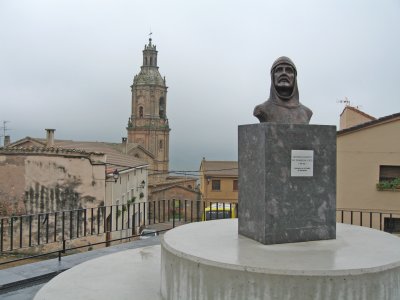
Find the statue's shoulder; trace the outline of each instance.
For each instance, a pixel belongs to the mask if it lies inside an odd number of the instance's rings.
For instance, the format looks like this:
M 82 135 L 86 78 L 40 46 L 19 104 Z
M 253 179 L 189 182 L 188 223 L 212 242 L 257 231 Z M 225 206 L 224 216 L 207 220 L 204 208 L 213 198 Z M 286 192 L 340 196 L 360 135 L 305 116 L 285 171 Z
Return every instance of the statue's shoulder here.
M 300 108 L 301 106 L 302 110 L 304 110 L 307 115 L 310 120 L 313 114 L 312 110 L 305 106 L 301 104 L 300 103 Z
M 263 110 L 265 111 L 275 108 L 275 106 L 276 106 L 272 100 L 268 99 L 268 100 L 264 102 L 259 105 L 256 106 L 256 109 L 258 106 L 258 108 Z
M 269 121 L 270 117 L 270 113 L 269 113 L 273 105 L 272 101 L 268 100 L 258 105 L 254 108 L 253 115 L 258 118 L 260 122 L 265 122 Z

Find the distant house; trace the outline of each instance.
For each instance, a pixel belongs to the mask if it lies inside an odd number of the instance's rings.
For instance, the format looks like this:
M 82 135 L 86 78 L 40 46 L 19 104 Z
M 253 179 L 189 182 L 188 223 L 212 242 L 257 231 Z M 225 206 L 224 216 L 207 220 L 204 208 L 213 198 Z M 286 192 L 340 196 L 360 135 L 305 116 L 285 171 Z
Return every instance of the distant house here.
M 0 215 L 23 214 L 29 214 L 94 207 L 106 205 L 122 205 L 134 199 L 138 202 L 147 200 L 147 191 L 148 181 L 147 170 L 148 164 L 134 157 L 123 154 L 115 149 L 115 144 L 98 142 L 86 142 L 59 140 L 54 140 L 54 130 L 47 130 L 47 139 L 38 139 L 27 137 L 0 149 Z M 117 180 L 113 179 L 116 174 Z
M 176 176 L 172 176 L 165 181 L 151 187 L 151 196 L 148 203 L 153 206 L 153 211 L 155 211 L 155 218 L 162 220 L 173 217 L 172 213 L 175 212 L 175 218 L 179 217 L 184 220 L 195 221 L 199 220 L 201 217 L 201 210 L 203 207 L 200 202 L 200 193 L 196 185 L 197 178 L 187 177 L 180 178 Z M 174 185 L 174 180 L 176 180 Z
M 238 161 L 208 161 L 203 159 L 200 166 L 200 189 L 202 200 L 207 203 L 211 202 L 230 203 L 238 203 Z
M 353 107 L 346 106 L 340 120 L 341 127 L 337 134 L 337 209 L 357 210 L 394 211 L 400 211 L 400 186 L 390 187 L 389 183 L 396 178 L 400 178 L 400 113 L 395 114 L 376 119 L 364 113 Z M 389 215 L 383 215 L 382 220 L 385 230 L 392 231 L 388 227 L 396 226 L 396 231 L 400 231 L 400 219 L 389 221 Z M 380 226 L 379 221 L 376 217 L 373 221 L 375 227 Z
M 197 186 L 197 178 L 191 177 L 168 176 L 165 181 L 149 186 L 152 192 L 149 201 L 175 200 L 179 200 L 184 201 L 184 200 L 195 201 L 200 200 L 200 195 Z

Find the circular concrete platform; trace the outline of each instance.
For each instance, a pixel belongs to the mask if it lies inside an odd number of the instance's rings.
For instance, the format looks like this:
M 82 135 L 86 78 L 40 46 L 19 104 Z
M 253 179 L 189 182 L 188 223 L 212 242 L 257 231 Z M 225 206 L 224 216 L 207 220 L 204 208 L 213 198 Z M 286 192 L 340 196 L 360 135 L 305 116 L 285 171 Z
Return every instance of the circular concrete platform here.
M 153 246 L 119 252 L 88 261 L 58 275 L 45 285 L 35 296 L 34 300 L 53 299 L 63 300 L 68 299 L 142 299 L 150 300 L 181 299 L 189 300 L 200 299 L 315 299 L 400 299 L 400 239 L 396 236 L 362 227 L 337 224 L 337 239 L 290 244 L 264 245 L 237 234 L 237 220 L 222 220 L 188 224 L 165 233 L 161 246 Z
M 392 235 L 368 228 L 337 223 L 337 239 L 286 244 L 264 245 L 250 239 L 238 235 L 237 220 L 232 219 L 188 224 L 167 232 L 162 240 L 161 267 L 161 296 L 165 299 L 313 299 L 400 299 L 400 239 Z
M 157 300 L 161 299 L 159 291 L 160 289 L 160 246 L 158 245 L 119 252 L 107 255 L 85 262 L 70 269 L 58 275 L 41 288 L 35 296 L 33 300 L 47 300 L 51 299 L 64 300 L 107 300 L 111 299 L 126 300 Z

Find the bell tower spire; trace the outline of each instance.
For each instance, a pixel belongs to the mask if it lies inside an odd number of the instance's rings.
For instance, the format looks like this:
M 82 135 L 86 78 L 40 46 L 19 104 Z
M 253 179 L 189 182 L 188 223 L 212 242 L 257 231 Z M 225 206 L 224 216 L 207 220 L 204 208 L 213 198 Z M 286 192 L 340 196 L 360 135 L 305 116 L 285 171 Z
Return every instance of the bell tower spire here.
M 157 53 L 156 46 L 152 44 L 152 39 L 150 36 L 149 41 L 149 42 L 145 47 L 143 51 L 143 63 L 142 67 L 154 67 L 158 69 L 157 62 Z
M 165 78 L 162 77 L 158 70 L 157 57 L 158 52 L 150 36 L 148 44 L 144 46 L 143 55 L 143 61 L 140 72 L 134 76 L 133 84 L 131 85 L 132 97 L 131 105 L 132 105 L 131 115 L 128 122 L 127 132 L 128 138 L 128 143 L 135 143 L 140 145 L 150 153 L 154 157 L 152 169 L 162 172 L 168 171 L 169 159 L 169 132 L 170 130 L 167 117 L 167 88 Z

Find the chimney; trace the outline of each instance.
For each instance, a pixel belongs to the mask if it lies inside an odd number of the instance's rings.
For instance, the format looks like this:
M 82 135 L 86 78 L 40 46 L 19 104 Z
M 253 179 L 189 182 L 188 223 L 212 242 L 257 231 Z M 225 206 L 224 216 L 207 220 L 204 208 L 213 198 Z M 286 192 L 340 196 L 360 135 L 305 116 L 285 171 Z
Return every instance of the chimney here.
M 122 137 L 122 153 L 127 154 L 127 139 L 126 137 Z
M 4 147 L 8 146 L 10 143 L 10 136 L 9 135 L 5 135 L 4 138 Z
M 46 140 L 46 147 L 54 147 L 54 135 L 55 129 L 45 129 L 47 133 Z

